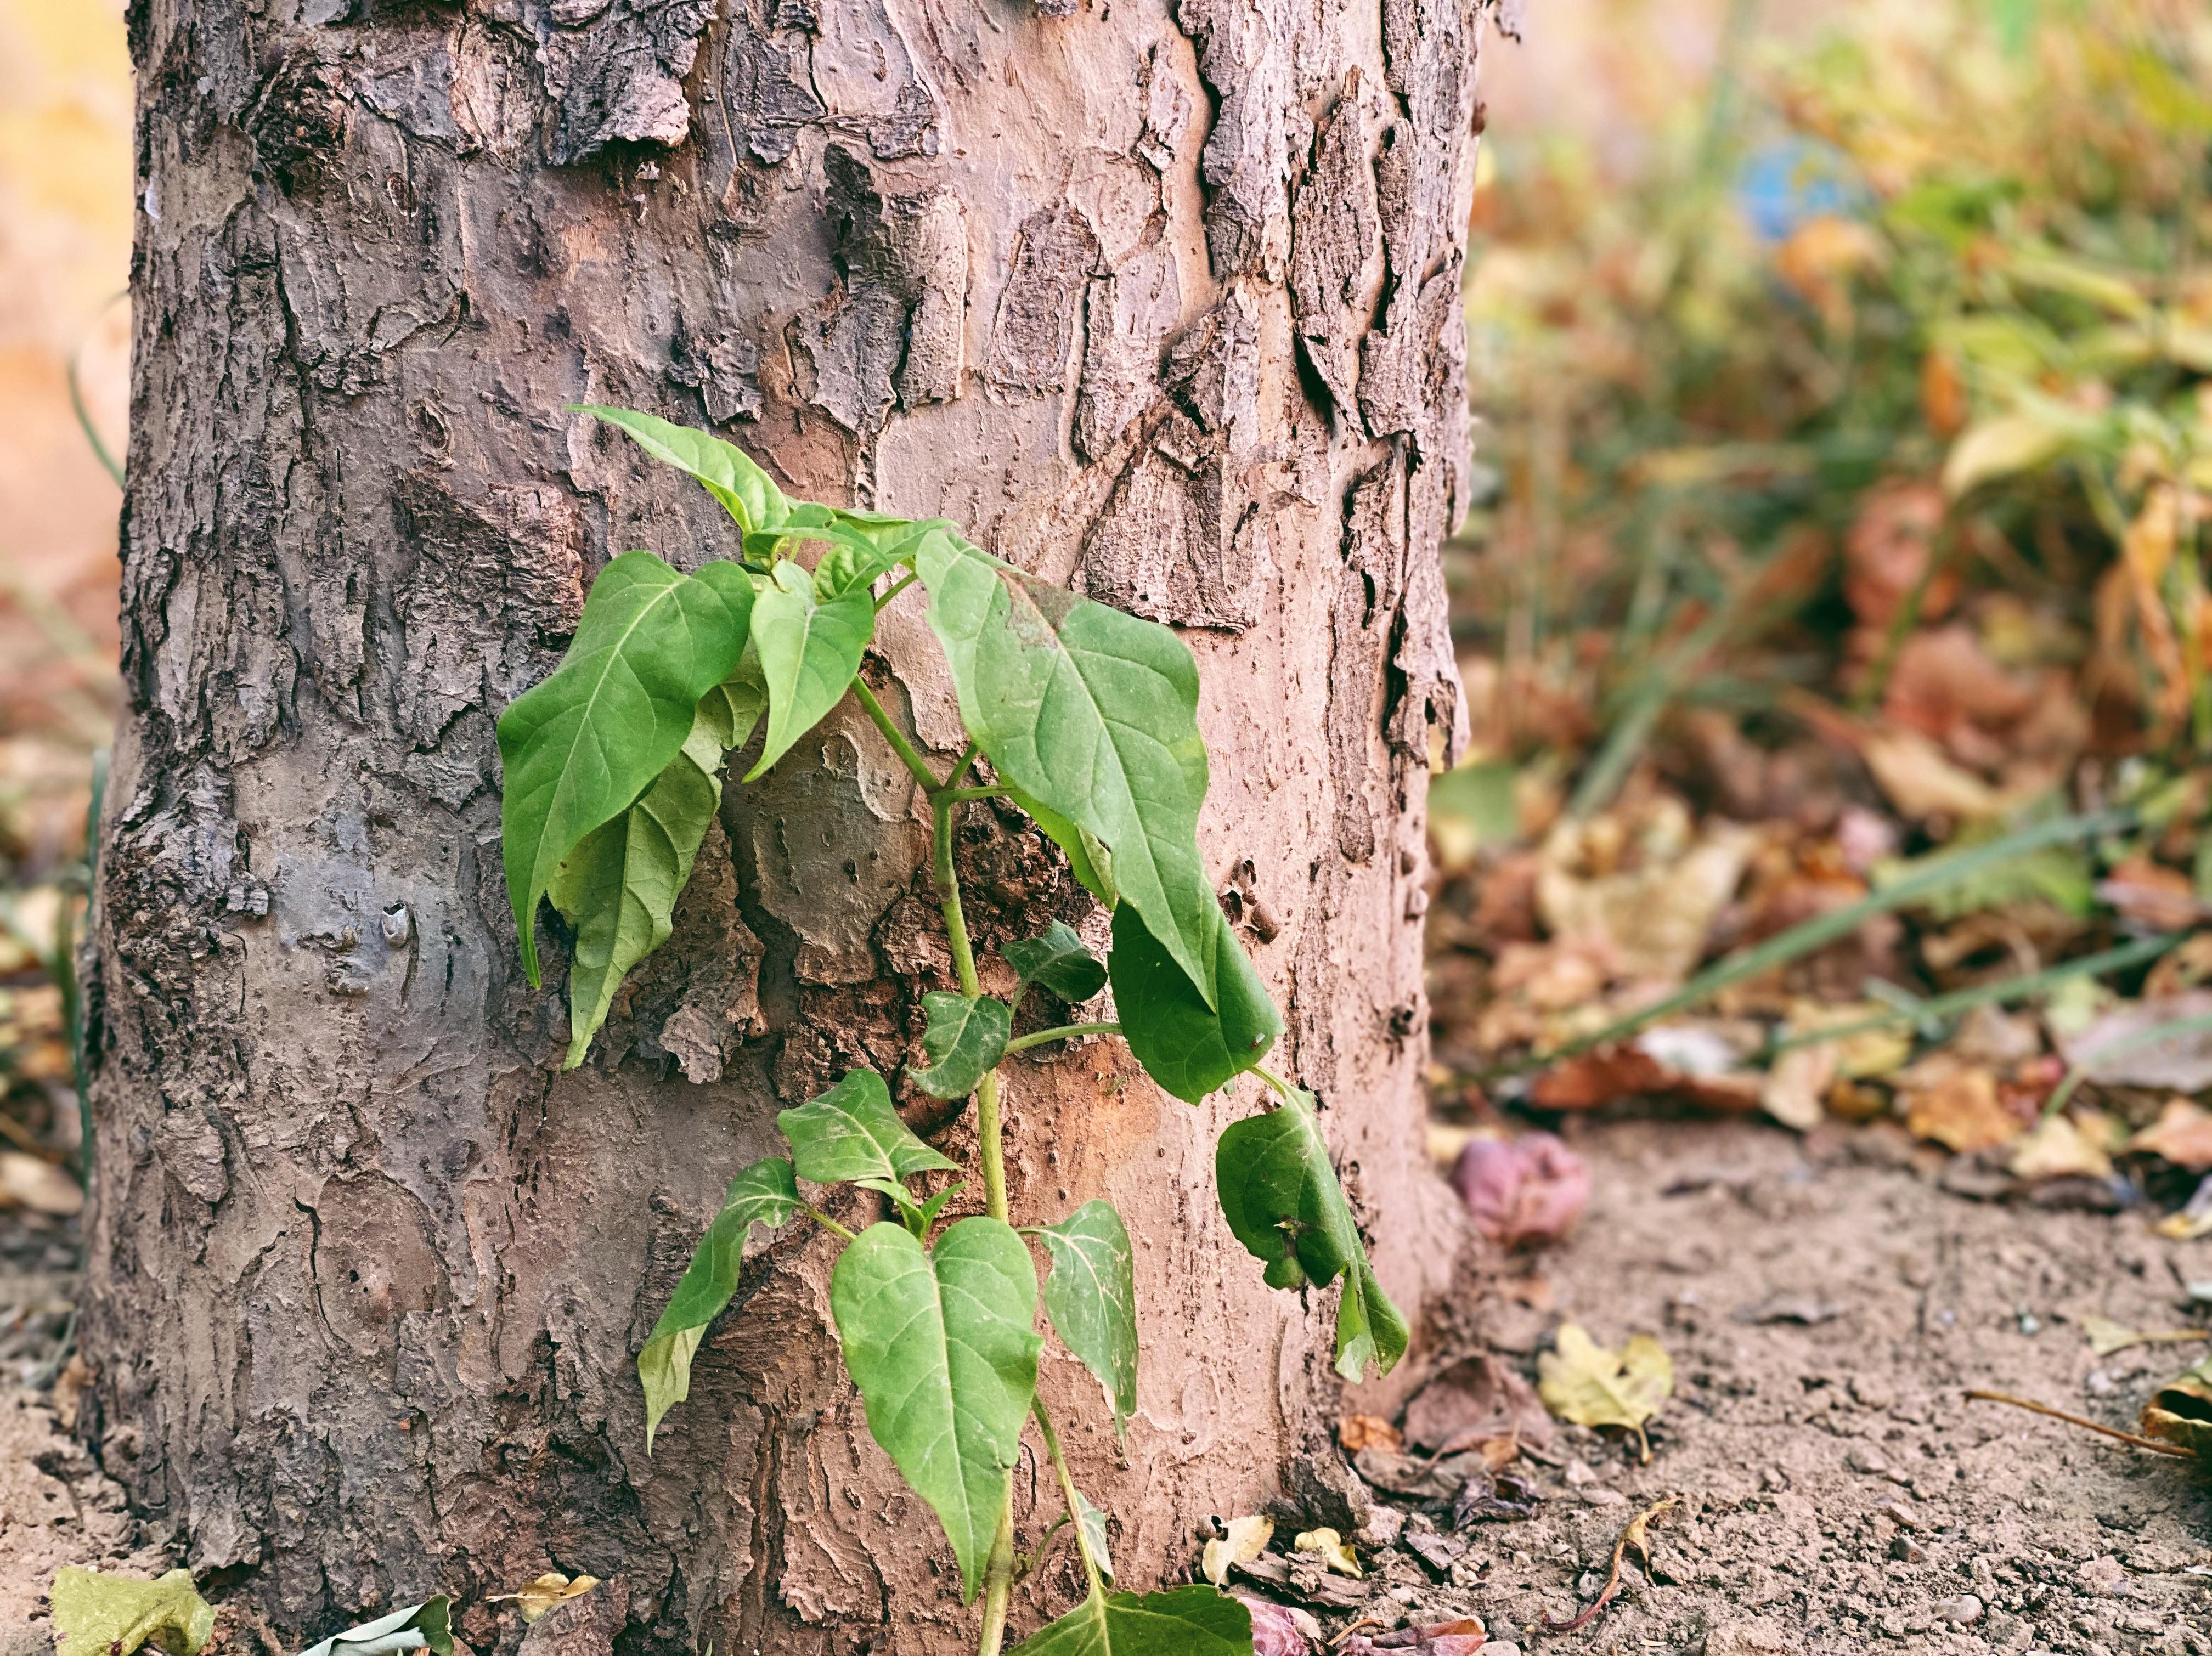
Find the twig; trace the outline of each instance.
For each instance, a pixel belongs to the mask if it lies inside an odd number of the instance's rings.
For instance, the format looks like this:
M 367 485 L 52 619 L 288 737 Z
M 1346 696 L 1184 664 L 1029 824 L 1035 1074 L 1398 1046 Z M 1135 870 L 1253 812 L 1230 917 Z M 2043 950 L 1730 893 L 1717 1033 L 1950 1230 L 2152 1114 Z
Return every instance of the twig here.
M 2120 1429 L 2040 1403 L 1996 1392 L 1972 1389 L 1965 1393 L 1966 1399 L 1996 1402 L 2059 1420 L 2130 1445 L 2169 1456 L 2195 1459 L 2193 1452 L 2185 1447 Z
M 1594 1620 L 1618 1593 L 1625 1556 L 1632 1548 L 1648 1568 L 1650 1562 L 1646 1533 L 1650 1523 L 1665 1511 L 1677 1504 L 1677 1497 L 1666 1497 L 1632 1519 L 1622 1531 L 1613 1552 L 1607 1580 L 1596 1598 L 1578 1614 L 1565 1623 L 1554 1622 L 1547 1613 L 1539 1624 L 1543 1631 L 1558 1635 L 1578 1630 Z

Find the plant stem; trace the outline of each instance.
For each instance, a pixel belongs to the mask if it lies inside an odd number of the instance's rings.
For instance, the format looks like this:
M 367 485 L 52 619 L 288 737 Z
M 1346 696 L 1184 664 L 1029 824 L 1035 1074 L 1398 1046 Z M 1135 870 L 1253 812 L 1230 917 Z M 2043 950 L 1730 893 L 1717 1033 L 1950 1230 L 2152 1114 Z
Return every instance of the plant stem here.
M 964 803 L 968 801 L 1009 798 L 1009 789 L 1000 786 L 987 786 L 970 788 L 947 788 L 941 791 L 945 798 L 954 803 Z
M 915 573 L 909 572 L 875 602 L 876 611 L 879 615 L 898 597 L 919 579 Z
M 1008 1054 L 1079 1035 L 1119 1033 L 1121 1027 L 1117 1022 L 1081 1023 L 1057 1027 L 1036 1032 L 1009 1040 L 1004 1049 Z
M 911 742 L 898 730 L 865 681 L 856 675 L 851 685 L 855 695 L 893 750 L 926 792 L 934 797 L 942 786 Z
M 971 998 L 980 995 L 980 984 L 964 919 L 953 852 L 952 815 L 956 804 L 951 786 L 930 783 L 928 790 L 933 817 L 933 874 L 955 971 L 963 993 Z M 1003 1642 L 1013 1572 L 1012 1513 L 1012 1489 L 1009 1479 L 997 1534 L 986 1564 L 979 1656 L 998 1656 Z M 976 1089 L 977 1124 L 986 1212 L 1004 1223 L 1008 1218 L 1001 1139 L 998 1073 L 995 1068 L 983 1076 Z M 951 781 L 957 782 L 976 750 L 971 746 L 953 769 Z
M 802 1204 L 803 1210 L 817 1223 L 848 1242 L 855 1240 L 855 1234 L 840 1222 L 811 1204 Z
M 2193 1452 L 2184 1447 L 2125 1431 L 2035 1401 L 1992 1391 L 1970 1390 L 1964 1394 L 1967 1399 L 1999 1403 L 2054 1418 L 2136 1447 L 2171 1456 L 2193 1459 Z
M 1091 1553 L 1082 1519 L 1079 1496 L 1055 1432 L 1041 1398 L 1033 1397 L 1031 1412 L 1042 1432 L 1051 1460 L 1060 1483 L 1076 1544 L 1092 1595 L 1103 1596 L 1103 1586 L 1100 1571 Z

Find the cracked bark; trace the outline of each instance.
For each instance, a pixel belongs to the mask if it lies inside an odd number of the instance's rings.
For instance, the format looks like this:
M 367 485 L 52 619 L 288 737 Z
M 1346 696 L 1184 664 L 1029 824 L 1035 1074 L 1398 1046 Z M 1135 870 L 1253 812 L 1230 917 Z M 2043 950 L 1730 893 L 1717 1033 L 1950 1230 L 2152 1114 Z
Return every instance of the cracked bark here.
M 911 791 L 864 720 L 841 710 L 757 787 L 731 786 L 668 944 L 623 991 L 592 1065 L 562 1077 L 562 997 L 521 983 L 497 853 L 496 713 L 558 658 L 592 569 L 640 544 L 690 567 L 731 544 L 717 507 L 562 406 L 614 401 L 722 428 L 800 494 L 952 517 L 1026 567 L 1189 629 L 1216 776 L 1201 836 L 1292 1029 L 1281 1061 L 1316 1089 L 1388 1285 L 1410 1309 L 1449 1267 L 1455 1221 L 1419 1164 L 1420 811 L 1428 760 L 1453 750 L 1458 702 L 1435 558 L 1464 492 L 1466 433 L 1455 298 L 1470 162 L 1476 9 L 1455 0 L 1185 0 L 1103 9 L 855 0 L 500 0 L 374 9 L 354 0 L 137 0 L 131 21 L 140 91 L 136 366 L 124 594 L 129 708 L 116 741 L 89 976 L 100 1174 L 83 1338 L 99 1375 L 83 1422 L 105 1465 L 196 1568 L 295 1644 L 431 1591 L 455 1593 L 472 1648 L 512 1651 L 520 1628 L 477 1601 L 554 1567 L 613 1587 L 560 1638 L 580 1652 L 956 1650 L 970 1636 L 932 1523 L 872 1445 L 826 1331 L 827 1247 L 792 1235 L 761 1252 L 650 1460 L 632 1360 L 732 1171 L 774 1148 L 774 1114 L 858 1062 L 896 1074 L 917 1048 L 919 994 L 949 980 Z M 1072 1363 L 1046 1363 L 1085 1490 L 1118 1514 L 1115 1554 L 1137 1584 L 1187 1561 L 1191 1522 L 1287 1488 L 1328 1502 L 1330 1300 L 1268 1294 L 1214 1210 L 1210 1147 L 1250 1089 L 1186 1110 L 1104 1045 L 1019 1066 L 1009 1089 L 1010 1181 L 1024 1218 L 1109 1195 L 1137 1235 L 1149 1343 L 1127 1464 Z M 1043 840 L 981 806 L 958 846 L 981 943 L 1100 919 Z M 914 596 L 886 613 L 872 680 L 928 747 L 958 741 Z M 1023 1590 L 1021 1627 L 1073 1596 L 1066 1554 Z M 1033 1535 L 1054 1499 L 1024 1461 L 1016 1512 Z M 954 1156 L 970 1149 L 966 1120 L 916 1113 Z

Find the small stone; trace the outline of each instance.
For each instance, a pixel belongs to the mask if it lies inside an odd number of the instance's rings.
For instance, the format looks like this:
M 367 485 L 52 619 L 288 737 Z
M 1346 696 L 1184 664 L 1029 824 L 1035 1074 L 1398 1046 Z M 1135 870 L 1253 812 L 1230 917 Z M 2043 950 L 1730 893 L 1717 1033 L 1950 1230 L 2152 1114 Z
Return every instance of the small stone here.
M 1577 1487 L 1585 1486 L 1597 1481 L 1597 1473 L 1577 1458 L 1569 1461 L 1563 1472 L 1564 1480 L 1568 1483 Z
M 1887 1464 L 1868 1449 L 1855 1447 L 1846 1454 L 1846 1464 L 1851 1471 L 1866 1476 L 1886 1477 L 1889 1471 Z
M 1627 1506 L 1629 1498 L 1620 1491 L 1602 1487 L 1592 1487 L 1579 1491 L 1579 1498 L 1583 1504 L 1593 1507 Z
M 1877 1410 L 1885 1410 L 1893 1407 L 1896 1402 L 1896 1393 L 1886 1382 L 1869 1377 L 1858 1377 L 1850 1382 L 1850 1395 L 1863 1408 Z
M 2116 1556 L 2104 1556 L 2087 1561 L 2075 1571 L 2075 1583 L 2085 1592 L 2101 1597 L 2118 1596 L 2124 1591 L 2129 1580 L 2128 1571 Z
M 1909 1563 L 1918 1563 L 1925 1558 L 1924 1549 L 1909 1536 L 1899 1533 L 1889 1542 L 1888 1553 L 1891 1559 Z
M 1477 1652 L 1476 1656 L 1522 1656 L 1519 1646 L 1509 1641 L 1494 1640 L 1483 1644 Z
M 1973 1593 L 1965 1593 L 1936 1606 L 1936 1614 L 1944 1620 L 1959 1626 L 1970 1626 L 1980 1620 L 1984 1614 L 1985 1607 L 1981 1598 Z
M 1364 1523 L 1354 1538 L 1368 1548 L 1379 1550 L 1387 1549 L 1397 1544 L 1405 1526 L 1405 1515 L 1393 1507 L 1377 1502 L 1370 1511 Z

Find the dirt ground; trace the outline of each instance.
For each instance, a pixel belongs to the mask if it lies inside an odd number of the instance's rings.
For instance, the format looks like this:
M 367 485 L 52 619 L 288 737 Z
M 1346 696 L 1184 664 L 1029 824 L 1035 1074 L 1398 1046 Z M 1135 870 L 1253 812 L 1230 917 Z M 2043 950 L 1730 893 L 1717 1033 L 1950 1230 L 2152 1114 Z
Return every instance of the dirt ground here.
M 1401 1547 L 1382 1550 L 1363 1583 L 1331 1580 L 1321 1619 L 1333 1635 L 1368 1617 L 1367 1635 L 1471 1613 L 1521 1651 L 1775 1656 L 1779 1653 L 2212 1653 L 2212 1483 L 2189 1469 L 2025 1415 L 1959 1400 L 1967 1386 L 2006 1388 L 2124 1426 L 2148 1388 L 2203 1348 L 2152 1345 L 2096 1358 L 2081 1331 L 2085 1316 L 2152 1329 L 2203 1320 L 2189 1286 L 2212 1279 L 2212 1240 L 2176 1244 L 2149 1234 L 2145 1218 L 1983 1204 L 1949 1192 L 1901 1139 L 1868 1129 L 1802 1139 L 1760 1126 L 1672 1121 L 1595 1126 L 1577 1139 L 1595 1178 L 1590 1212 L 1571 1242 L 1525 1263 L 1463 1314 L 1467 1328 L 1533 1378 L 1536 1351 L 1566 1317 L 1608 1345 L 1646 1331 L 1672 1352 L 1677 1392 L 1652 1429 L 1651 1464 L 1579 1428 L 1564 1433 L 1556 1466 L 1520 1465 L 1545 1498 L 1531 1519 L 1435 1528 L 1432 1555 L 1465 1549 L 1440 1572 Z M 108 1485 L 25 1393 L 0 1402 L 0 1656 L 45 1650 L 30 1616 L 57 1564 L 94 1561 L 150 1570 Z M 1650 1527 L 1652 1568 L 1581 1632 L 1553 1636 L 1527 1630 L 1545 1615 L 1564 1620 L 1595 1594 L 1623 1523 L 1666 1495 L 1680 1501 Z M 52 1261 L 9 1250 L 0 1297 L 22 1306 Z
M 2081 1333 L 2085 1316 L 2164 1330 L 2203 1321 L 2212 1291 L 2212 1240 L 2176 1244 L 2149 1234 L 2146 1218 L 1984 1204 L 1941 1188 L 1938 1162 L 1882 1129 L 1796 1137 L 1747 1124 L 1631 1122 L 1596 1127 L 1579 1137 L 1595 1184 L 1589 1215 L 1571 1241 L 1526 1267 L 1548 1281 L 1551 1312 L 1534 1283 L 1507 1283 L 1469 1311 L 1470 1327 L 1534 1378 L 1534 1354 L 1559 1319 L 1572 1318 L 1607 1346 L 1649 1331 L 1673 1354 L 1677 1392 L 1651 1430 L 1651 1464 L 1579 1428 L 1567 1432 L 1564 1467 L 1520 1467 L 1547 1497 L 1531 1520 L 1474 1524 L 1446 1580 L 1401 1551 L 1386 1557 L 1364 1612 L 1390 1624 L 1472 1614 L 1521 1649 L 1747 1656 L 1787 1652 L 2212 1653 L 2212 1483 L 2189 1466 L 1960 1395 L 1969 1386 L 2007 1390 L 2127 1427 L 2148 1390 L 2203 1352 L 2195 1344 L 2140 1347 L 2098 1359 Z M 1667 1495 L 1680 1501 L 1650 1526 L 1650 1578 L 1631 1567 L 1620 1598 L 1578 1634 L 1529 1633 L 1543 1616 L 1566 1620 L 1595 1594 L 1624 1522 Z

